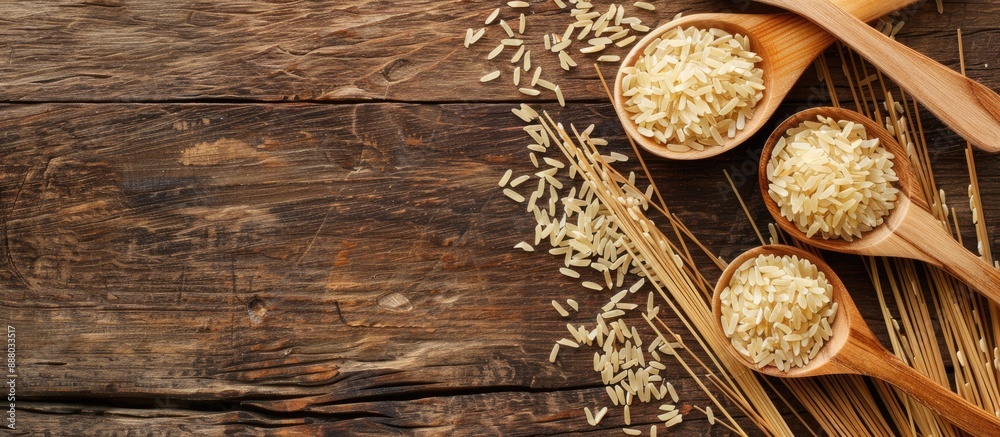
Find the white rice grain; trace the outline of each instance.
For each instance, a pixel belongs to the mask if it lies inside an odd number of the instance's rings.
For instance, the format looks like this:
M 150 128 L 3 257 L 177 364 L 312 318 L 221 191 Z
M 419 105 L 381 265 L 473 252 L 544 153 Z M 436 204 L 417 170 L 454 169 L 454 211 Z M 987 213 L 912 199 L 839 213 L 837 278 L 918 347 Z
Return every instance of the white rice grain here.
M 513 173 L 511 169 L 508 169 L 503 175 L 497 184 L 501 187 L 505 187 L 508 183 Z
M 488 54 L 487 57 L 488 60 L 491 60 L 495 58 L 502 52 L 505 47 L 505 45 L 504 44 L 500 44 Z
M 510 181 L 510 186 L 512 187 L 516 187 L 529 180 L 531 178 L 530 177 L 526 175 L 522 175 Z
M 566 276 L 573 278 L 579 278 L 580 274 L 576 271 L 568 268 L 562 267 L 564 268 L 560 268 L 560 273 L 561 273 Z
M 499 24 L 503 29 L 508 36 L 510 38 L 514 38 L 515 34 L 508 24 L 504 20 L 500 20 Z
M 519 203 L 523 203 L 525 199 L 522 195 L 510 189 L 504 189 L 503 192 L 506 196 L 515 201 Z
M 490 25 L 499 15 L 500 11 L 500 8 L 497 8 L 488 16 L 485 22 L 486 25 Z
M 748 260 L 739 266 L 726 288 L 720 293 L 722 329 L 735 349 L 755 363 L 758 368 L 774 366 L 783 371 L 806 365 L 817 355 L 820 349 L 832 335 L 830 324 L 836 315 L 838 304 L 832 301 L 833 287 L 815 265 L 807 260 L 792 256 L 762 255 Z
M 521 249 L 526 252 L 534 252 L 534 247 L 529 244 L 529 243 L 523 241 L 514 246 L 514 248 Z
M 564 317 L 568 317 L 569 316 L 569 312 L 565 310 L 559 302 L 555 300 L 552 300 L 551 303 L 552 305 L 560 315 L 560 316 Z
M 676 145 L 681 150 L 700 150 L 707 146 L 719 146 L 728 138 L 734 137 L 740 123 L 752 117 L 754 107 L 763 97 L 763 70 L 755 66 L 762 59 L 752 52 L 741 35 L 732 35 L 717 29 L 703 29 L 688 27 L 669 31 L 652 42 L 646 49 L 634 65 L 623 69 L 622 87 L 626 98 L 625 108 L 640 134 L 673 150 Z M 641 31 L 649 29 L 633 23 L 632 28 Z
M 838 238 L 850 241 L 879 226 L 894 208 L 898 192 L 891 184 L 898 180 L 892 162 L 894 156 L 881 146 L 878 138 L 869 139 L 863 125 L 820 116 L 817 121 L 807 121 L 789 130 L 776 143 L 767 166 L 768 193 L 778 206 L 782 215 L 809 237 L 817 235 L 825 239 Z
M 603 408 L 597 412 L 594 416 L 594 418 L 595 426 L 600 423 L 603 418 L 606 414 L 609 408 L 605 407 L 601 407 Z

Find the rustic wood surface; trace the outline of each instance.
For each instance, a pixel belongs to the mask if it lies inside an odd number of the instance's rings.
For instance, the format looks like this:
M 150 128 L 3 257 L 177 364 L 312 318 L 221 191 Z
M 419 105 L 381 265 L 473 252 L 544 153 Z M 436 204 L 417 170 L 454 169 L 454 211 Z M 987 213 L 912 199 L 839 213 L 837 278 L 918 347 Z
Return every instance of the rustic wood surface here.
M 238 1 L 63 0 L 0 2 L 0 322 L 17 328 L 17 429 L 27 435 L 253 435 L 368 434 L 513 435 L 608 432 L 624 425 L 614 409 L 597 429 L 586 424 L 581 408 L 608 404 L 587 350 L 563 352 L 555 365 L 547 361 L 552 342 L 563 336 L 566 322 L 587 323 L 608 298 L 558 274 L 558 261 L 545 253 L 524 253 L 511 246 L 530 237 L 535 221 L 499 191 L 496 182 L 506 169 L 529 172 L 522 122 L 509 112 L 513 102 L 532 101 L 509 83 L 481 85 L 478 78 L 498 65 L 484 59 L 494 43 L 461 48 L 465 28 L 478 27 L 498 3 L 472 1 Z M 728 169 L 759 223 L 768 217 L 755 189 L 756 159 L 766 132 L 742 148 L 699 162 L 673 162 L 648 158 L 674 212 L 717 254 L 729 260 L 757 242 L 721 171 Z M 1000 1 L 947 1 L 942 16 L 929 1 L 907 10 L 900 41 L 956 69 L 958 64 L 955 28 L 964 30 L 968 75 L 999 90 Z M 558 80 L 570 101 L 565 109 L 542 97 L 538 106 L 578 125 L 597 124 L 595 134 L 611 139 L 610 149 L 630 153 L 590 62 Z M 970 223 L 963 142 L 930 116 L 924 117 L 936 173 L 958 214 Z M 885 337 L 876 301 L 857 258 L 830 256 L 881 340 Z M 989 231 L 1000 236 L 1000 155 L 976 154 Z M 648 23 L 666 22 L 678 12 L 770 11 L 744 2 L 677 0 L 643 16 Z M 825 87 L 808 73 L 774 118 L 825 102 Z M 562 30 L 569 18 L 551 2 L 534 1 L 529 25 Z M 708 399 L 676 365 L 665 372 L 681 393 L 684 412 Z M 689 414 L 674 435 L 728 435 L 696 414 Z M 570 297 L 580 300 L 581 312 L 561 320 L 547 302 Z M 656 424 L 655 404 L 632 412 L 633 423 Z M 558 70 L 554 57 L 536 57 L 543 70 Z M 966 244 L 974 240 L 971 223 L 964 227 Z M 634 159 L 620 168 L 638 170 Z M 720 273 L 705 267 L 711 281 Z

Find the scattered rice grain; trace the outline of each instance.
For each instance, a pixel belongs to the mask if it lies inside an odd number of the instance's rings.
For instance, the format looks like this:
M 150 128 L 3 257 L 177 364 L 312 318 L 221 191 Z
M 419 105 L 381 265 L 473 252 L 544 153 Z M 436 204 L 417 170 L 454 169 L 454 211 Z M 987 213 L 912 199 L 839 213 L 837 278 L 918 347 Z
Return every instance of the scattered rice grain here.
M 569 312 L 565 310 L 559 302 L 555 300 L 552 300 L 551 304 L 562 317 L 567 317 L 569 316 Z
M 485 22 L 486 25 L 489 25 L 499 16 L 500 10 L 501 12 L 500 8 L 497 8 L 488 16 Z
M 515 34 L 511 28 L 507 23 L 505 20 L 500 20 L 499 25 L 503 28 L 504 32 L 508 35 L 508 37 L 512 39 L 515 38 Z
M 500 44 L 488 54 L 487 57 L 488 60 L 491 60 L 497 57 L 503 50 L 505 46 L 504 44 Z
M 602 407 L 602 409 L 595 414 L 594 419 L 595 425 L 600 423 L 603 418 L 609 409 L 606 407 Z
M 503 192 L 506 196 L 519 203 L 523 203 L 525 199 L 522 195 L 510 189 L 504 189 Z
M 516 187 L 520 185 L 530 179 L 530 177 L 526 175 L 522 175 L 510 181 L 510 186 L 512 187 Z
M 488 82 L 496 79 L 500 76 L 501 72 L 497 70 L 483 76 L 480 78 L 480 82 Z
M 579 278 L 580 274 L 576 271 L 568 268 L 562 267 L 564 268 L 560 268 L 560 273 L 561 273 L 566 276 L 573 278 Z
M 511 169 L 508 169 L 503 175 L 497 184 L 501 187 L 505 187 L 513 173 Z

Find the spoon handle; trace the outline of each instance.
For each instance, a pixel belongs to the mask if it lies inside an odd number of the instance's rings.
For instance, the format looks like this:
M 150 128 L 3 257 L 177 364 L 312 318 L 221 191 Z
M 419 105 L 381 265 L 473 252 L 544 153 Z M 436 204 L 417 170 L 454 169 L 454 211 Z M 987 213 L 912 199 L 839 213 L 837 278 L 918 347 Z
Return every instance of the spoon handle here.
M 1000 96 L 990 89 L 968 78 L 888 37 L 826 0 L 757 0 L 762 3 L 780 7 L 804 16 L 837 37 L 863 55 L 870 62 L 895 80 L 898 84 L 929 109 L 951 128 L 978 148 L 991 152 L 1000 152 Z
M 950 274 L 968 285 L 995 303 L 1000 304 L 1000 271 L 971 252 L 949 235 L 929 212 L 919 208 L 910 208 L 904 224 L 895 230 L 896 236 L 906 241 L 908 247 L 913 251 L 902 256 L 919 259 L 942 268 Z
M 946 420 L 972 435 L 985 436 L 1000 436 L 1000 419 L 929 379 L 883 349 L 879 354 L 886 357 L 870 361 L 863 373 L 886 382 L 911 396 L 933 410 Z

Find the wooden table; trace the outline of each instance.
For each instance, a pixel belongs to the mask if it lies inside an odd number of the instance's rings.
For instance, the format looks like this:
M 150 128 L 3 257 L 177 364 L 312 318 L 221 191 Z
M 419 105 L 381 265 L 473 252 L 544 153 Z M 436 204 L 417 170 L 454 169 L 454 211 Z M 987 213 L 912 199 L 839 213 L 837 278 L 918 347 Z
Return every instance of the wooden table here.
M 521 95 L 510 83 L 482 85 L 478 79 L 497 65 L 484 59 L 488 46 L 461 47 L 466 27 L 478 27 L 498 3 L 449 0 L 393 2 L 329 1 L 53 0 L 0 3 L 0 227 L 0 323 L 16 328 L 16 426 L 24 432 L 69 435 L 186 435 L 402 434 L 513 435 L 592 432 L 581 411 L 606 396 L 586 352 L 562 354 L 556 365 L 548 362 L 549 351 L 566 327 L 548 302 L 573 296 L 582 307 L 569 321 L 587 323 L 608 298 L 558 274 L 559 261 L 545 253 L 514 250 L 513 245 L 530 237 L 535 221 L 501 193 L 496 182 L 507 168 L 529 171 L 522 123 L 509 112 L 515 102 L 530 101 L 577 126 L 592 123 L 614 150 L 629 153 L 624 137 L 588 60 L 560 79 L 568 107 Z M 753 185 L 760 134 L 749 146 L 704 161 L 679 163 L 646 157 L 674 212 L 716 253 L 728 260 L 757 243 L 722 173 L 729 170 L 759 224 L 769 220 Z M 964 31 L 968 75 L 999 90 L 1000 1 L 947 0 L 942 16 L 929 1 L 908 12 L 899 40 L 957 69 L 956 27 Z M 969 215 L 963 141 L 926 116 L 936 174 L 959 214 Z M 1000 236 L 1000 155 L 976 154 L 991 234 Z M 651 24 L 667 22 L 674 14 L 764 8 L 728 0 L 677 0 L 642 15 Z M 857 258 L 831 256 L 879 333 L 885 330 Z M 808 73 L 777 116 L 826 102 L 826 90 Z M 551 2 L 533 1 L 529 25 L 561 32 L 569 18 Z M 679 368 L 667 368 L 686 405 L 706 405 L 706 397 Z M 678 435 L 728 434 L 694 415 L 676 429 Z M 536 56 L 538 65 L 556 72 L 555 57 Z M 622 427 L 621 417 L 609 417 L 597 430 Z M 657 421 L 650 410 L 640 423 Z M 719 275 L 705 264 L 710 281 Z M 634 159 L 621 168 L 637 169 Z

